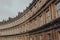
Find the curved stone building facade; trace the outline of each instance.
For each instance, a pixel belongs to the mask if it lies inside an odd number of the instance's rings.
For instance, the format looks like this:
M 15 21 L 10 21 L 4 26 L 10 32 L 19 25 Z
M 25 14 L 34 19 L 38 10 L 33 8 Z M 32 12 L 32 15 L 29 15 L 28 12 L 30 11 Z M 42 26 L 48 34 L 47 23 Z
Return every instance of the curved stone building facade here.
M 60 40 L 60 0 L 32 0 L 34 1 L 30 4 L 29 8 L 28 6 L 26 10 L 23 10 L 25 11 L 21 13 L 19 12 L 18 16 L 17 16 L 14 18 L 9 18 L 9 20 L 7 21 L 0 22 L 0 40 Z

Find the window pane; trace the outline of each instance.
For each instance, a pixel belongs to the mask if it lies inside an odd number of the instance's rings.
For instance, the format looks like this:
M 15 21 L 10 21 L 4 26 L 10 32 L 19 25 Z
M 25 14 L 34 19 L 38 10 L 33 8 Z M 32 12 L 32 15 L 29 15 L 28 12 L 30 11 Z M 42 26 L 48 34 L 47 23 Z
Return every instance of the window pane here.
M 36 40 L 37 37 L 35 35 L 34 40 Z
M 60 40 L 60 31 L 58 35 L 59 36 L 59 40 Z
M 30 40 L 32 40 L 32 37 L 30 37 Z
M 47 19 L 46 18 L 47 23 L 51 21 L 51 14 L 49 10 L 46 12 L 46 17 Z
M 43 18 L 44 17 L 40 16 L 40 25 L 43 25 Z
M 51 40 L 51 34 L 48 34 L 48 40 Z
M 40 35 L 40 40 L 43 40 L 42 35 Z
M 60 18 L 60 8 L 59 10 L 57 10 L 58 15 Z
M 57 15 L 60 17 L 60 2 L 56 4 Z
M 58 11 L 59 8 L 60 10 L 60 2 L 59 3 L 58 2 L 56 6 Z

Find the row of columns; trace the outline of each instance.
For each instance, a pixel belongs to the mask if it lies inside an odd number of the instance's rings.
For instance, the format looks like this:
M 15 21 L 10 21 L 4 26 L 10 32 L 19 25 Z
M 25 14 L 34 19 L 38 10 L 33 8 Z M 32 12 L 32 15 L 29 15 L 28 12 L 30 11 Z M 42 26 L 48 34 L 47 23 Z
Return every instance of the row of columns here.
M 50 36 L 51 40 L 59 40 L 58 31 L 54 29 L 53 30 L 41 33 L 37 34 L 27 35 L 26 34 L 20 35 L 12 36 L 0 37 L 0 40 L 48 40 L 49 38 L 48 34 L 50 34 Z

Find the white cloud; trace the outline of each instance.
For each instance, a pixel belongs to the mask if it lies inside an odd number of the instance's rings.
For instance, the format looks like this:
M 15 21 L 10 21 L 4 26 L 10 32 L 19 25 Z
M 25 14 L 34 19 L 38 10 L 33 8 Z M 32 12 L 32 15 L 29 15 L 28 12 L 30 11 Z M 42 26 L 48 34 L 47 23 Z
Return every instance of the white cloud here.
M 10 17 L 15 17 L 18 13 L 20 11 L 24 10 L 26 6 L 27 7 L 29 4 L 30 2 L 31 4 L 32 0 L 0 0 L 0 21 L 4 20 L 2 19 L 7 20 L 9 16 Z

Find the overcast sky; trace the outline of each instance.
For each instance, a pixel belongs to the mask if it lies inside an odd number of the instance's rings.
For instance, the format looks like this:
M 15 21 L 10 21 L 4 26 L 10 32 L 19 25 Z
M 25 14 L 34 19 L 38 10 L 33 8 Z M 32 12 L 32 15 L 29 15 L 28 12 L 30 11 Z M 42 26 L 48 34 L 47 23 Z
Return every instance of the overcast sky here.
M 4 20 L 2 19 L 7 20 L 9 16 L 10 17 L 16 17 L 14 16 L 18 15 L 19 10 L 20 11 L 22 11 L 28 6 L 30 5 L 28 4 L 32 2 L 32 0 L 0 0 L 0 21 Z

